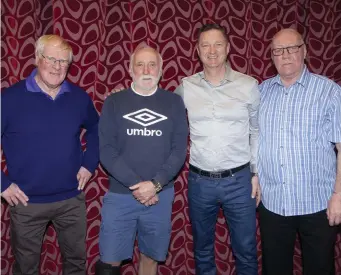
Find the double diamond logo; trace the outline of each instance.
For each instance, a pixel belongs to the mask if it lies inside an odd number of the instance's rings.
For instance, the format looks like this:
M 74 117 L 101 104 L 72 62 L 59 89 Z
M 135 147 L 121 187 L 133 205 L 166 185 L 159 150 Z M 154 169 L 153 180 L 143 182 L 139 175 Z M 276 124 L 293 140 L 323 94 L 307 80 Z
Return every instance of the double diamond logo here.
M 152 111 L 146 108 L 133 112 L 123 116 L 124 118 L 132 121 L 145 127 L 155 124 L 159 122 L 167 119 L 167 117 L 158 113 Z

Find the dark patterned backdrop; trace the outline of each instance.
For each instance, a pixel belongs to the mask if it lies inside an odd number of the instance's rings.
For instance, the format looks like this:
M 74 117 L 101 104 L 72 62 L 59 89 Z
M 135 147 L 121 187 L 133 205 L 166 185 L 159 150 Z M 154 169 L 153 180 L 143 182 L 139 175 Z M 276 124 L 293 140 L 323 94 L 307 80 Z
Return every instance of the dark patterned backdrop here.
M 164 60 L 164 73 L 160 84 L 163 88 L 174 90 L 182 77 L 190 75 L 201 69 L 195 50 L 197 29 L 204 23 L 215 21 L 226 27 L 230 38 L 231 50 L 229 57 L 232 67 L 261 81 L 274 75 L 275 71 L 271 63 L 269 43 L 274 33 L 283 27 L 296 27 L 303 35 L 308 46 L 309 56 L 309 66 L 313 72 L 325 75 L 341 83 L 341 0 L 162 0 L 138 0 L 132 1 L 106 0 L 4 0 L 1 3 L 1 87 L 5 88 L 21 79 L 27 77 L 34 67 L 34 41 L 43 34 L 56 33 L 62 35 L 71 43 L 74 53 L 74 60 L 69 73 L 69 80 L 84 88 L 91 96 L 98 112 L 101 111 L 104 95 L 107 91 L 120 86 L 128 86 L 130 79 L 128 72 L 128 61 L 133 48 L 143 41 L 160 50 Z M 187 201 L 187 167 L 176 182 L 176 194 L 173 209 L 173 223 L 172 238 L 166 263 L 159 267 L 159 274 L 194 274 L 191 227 L 189 223 Z M 98 238 L 102 198 L 108 187 L 107 177 L 100 167 L 85 189 L 87 201 L 88 221 L 87 243 L 88 249 L 87 274 L 94 274 L 94 264 L 98 258 Z M 228 231 L 223 217 L 220 213 L 217 225 L 216 240 L 216 250 L 218 273 L 227 275 L 235 274 L 235 270 Z M 41 274 L 61 274 L 61 258 L 54 228 L 50 226 L 47 231 L 41 255 Z M 10 274 L 13 258 L 9 241 L 9 217 L 7 204 L 1 203 L 1 274 Z M 335 249 L 337 274 L 341 275 L 341 238 L 339 233 Z M 137 274 L 137 261 L 138 253 L 135 247 L 133 262 L 125 266 L 123 274 Z M 300 248 L 297 244 L 295 251 L 295 275 L 301 274 Z M 261 260 L 261 245 L 258 241 L 259 260 Z M 6 169 L 4 161 L 1 168 Z

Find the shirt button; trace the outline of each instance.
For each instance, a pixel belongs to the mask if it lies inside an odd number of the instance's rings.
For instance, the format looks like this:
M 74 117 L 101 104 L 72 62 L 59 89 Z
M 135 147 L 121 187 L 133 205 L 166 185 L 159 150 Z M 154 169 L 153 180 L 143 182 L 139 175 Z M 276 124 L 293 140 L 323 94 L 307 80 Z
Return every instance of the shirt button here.
M 281 167 L 284 167 L 284 164 L 281 164 Z
M 285 184 L 285 182 L 282 183 Z
M 287 91 L 285 94 L 286 95 L 288 95 Z
M 280 146 L 281 149 L 283 149 L 283 146 Z

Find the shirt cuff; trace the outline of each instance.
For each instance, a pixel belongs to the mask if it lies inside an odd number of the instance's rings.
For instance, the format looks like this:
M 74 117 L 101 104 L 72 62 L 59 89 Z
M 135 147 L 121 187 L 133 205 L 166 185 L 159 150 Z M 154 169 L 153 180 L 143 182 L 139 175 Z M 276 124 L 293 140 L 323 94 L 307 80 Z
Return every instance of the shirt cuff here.
M 256 164 L 250 164 L 250 169 L 252 173 L 258 173 L 258 168 L 257 170 Z

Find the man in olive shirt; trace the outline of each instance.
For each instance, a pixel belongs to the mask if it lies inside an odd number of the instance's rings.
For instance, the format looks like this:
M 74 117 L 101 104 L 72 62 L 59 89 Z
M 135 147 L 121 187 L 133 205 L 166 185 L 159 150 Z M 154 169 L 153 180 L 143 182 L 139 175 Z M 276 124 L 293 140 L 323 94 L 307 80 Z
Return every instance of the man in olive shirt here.
M 257 275 L 256 222 L 256 207 L 260 199 L 256 163 L 258 144 L 258 119 L 259 93 L 257 80 L 251 77 L 232 70 L 226 60 L 230 47 L 224 28 L 216 24 L 203 25 L 199 32 L 197 48 L 198 54 L 203 64 L 204 71 L 183 79 L 181 85 L 174 91 L 183 98 L 188 114 L 190 129 L 190 169 L 188 181 L 188 190 L 189 210 L 193 234 L 195 265 L 197 275 L 213 275 L 217 274 L 214 256 L 215 229 L 218 212 L 221 205 L 230 230 L 232 247 L 236 261 L 237 275 Z

